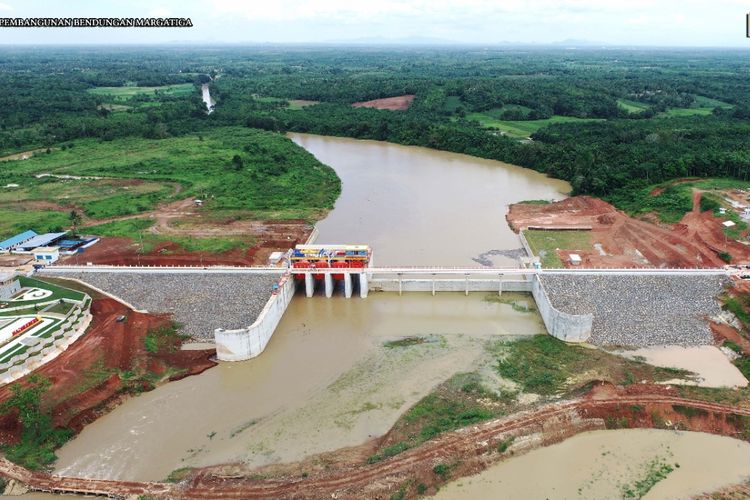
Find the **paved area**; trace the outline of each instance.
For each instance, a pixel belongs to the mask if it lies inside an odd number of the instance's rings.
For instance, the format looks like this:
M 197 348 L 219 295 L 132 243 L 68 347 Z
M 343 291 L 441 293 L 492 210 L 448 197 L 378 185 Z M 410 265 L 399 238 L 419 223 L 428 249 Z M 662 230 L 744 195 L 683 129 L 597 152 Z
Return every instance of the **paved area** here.
M 139 309 L 144 309 L 154 313 L 172 313 L 174 320 L 181 324 L 183 332 L 197 339 L 212 339 L 214 329 L 220 327 L 229 329 L 245 327 L 253 323 L 271 295 L 273 285 L 280 277 L 276 275 L 248 274 L 176 274 L 87 272 L 74 275 L 66 273 L 59 276 L 76 278 L 123 299 Z M 44 272 L 51 275 L 55 274 L 53 269 Z
M 662 345 L 707 345 L 713 343 L 711 332 L 705 318 L 716 315 L 721 311 L 716 297 L 727 282 L 727 278 L 720 276 L 701 275 L 691 276 L 668 275 L 664 276 L 544 275 L 542 282 L 553 305 L 561 311 L 575 314 L 594 313 L 591 342 L 598 345 L 614 345 L 640 347 Z

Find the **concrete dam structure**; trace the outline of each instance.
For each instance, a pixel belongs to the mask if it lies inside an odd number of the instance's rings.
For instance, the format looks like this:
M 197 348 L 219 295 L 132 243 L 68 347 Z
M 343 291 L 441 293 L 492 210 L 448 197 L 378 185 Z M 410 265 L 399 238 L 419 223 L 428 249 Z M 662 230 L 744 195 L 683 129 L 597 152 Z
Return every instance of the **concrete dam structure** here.
M 725 269 L 555 269 L 520 268 L 382 267 L 372 266 L 372 252 L 368 247 L 360 245 L 308 246 L 294 258 L 287 258 L 287 265 L 280 267 L 138 267 L 112 266 L 54 266 L 54 273 L 60 275 L 76 275 L 84 281 L 87 273 L 122 274 L 231 275 L 240 280 L 244 276 L 263 274 L 274 279 L 271 295 L 251 325 L 238 328 L 213 328 L 218 360 L 224 361 L 240 361 L 253 358 L 263 353 L 298 288 L 304 287 L 306 297 L 314 297 L 317 287 L 323 292 L 320 296 L 331 297 L 337 290 L 350 300 L 356 294 L 365 299 L 370 291 L 435 293 L 440 292 L 483 293 L 526 292 L 533 296 L 539 313 L 549 334 L 565 342 L 578 343 L 590 341 L 602 343 L 591 334 L 612 323 L 606 317 L 610 309 L 628 307 L 622 301 L 617 284 L 629 279 L 631 289 L 640 295 L 653 292 L 670 294 L 670 290 L 695 289 L 700 283 L 707 284 L 700 291 L 711 301 L 716 294 L 716 285 L 728 275 Z M 588 294 L 575 299 L 583 307 L 570 307 L 569 293 L 560 289 L 560 284 L 576 280 L 599 285 L 595 295 L 608 294 L 603 308 L 590 307 Z M 702 310 L 683 313 L 692 316 L 704 315 L 709 308 L 704 305 Z M 681 318 L 668 318 L 667 323 L 678 325 Z M 664 316 L 664 311 L 654 310 L 651 316 Z M 556 281 L 545 284 L 545 276 Z M 675 334 L 678 342 L 682 335 L 678 330 Z M 634 318 L 642 323 L 645 318 Z M 327 300 L 322 297 L 312 300 Z
M 215 334 L 218 359 L 228 361 L 251 359 L 263 351 L 294 294 L 297 283 L 304 283 L 305 295 L 309 298 L 314 296 L 317 283 L 322 283 L 325 297 L 332 298 L 336 282 L 343 281 L 343 293 L 346 298 L 352 298 L 355 280 L 358 285 L 360 298 L 366 298 L 370 290 L 402 293 L 407 292 L 463 292 L 467 295 L 471 292 L 526 292 L 532 294 L 541 317 L 549 334 L 565 342 L 580 343 L 588 341 L 591 337 L 594 318 L 593 313 L 575 314 L 562 311 L 555 307 L 549 297 L 543 283 L 542 274 L 639 275 L 726 274 L 725 270 L 637 269 L 609 270 L 550 270 L 519 268 L 463 268 L 369 267 L 373 252 L 365 245 L 299 245 L 291 254 L 289 271 L 282 278 L 276 291 L 255 323 L 246 329 L 232 330 L 216 329 Z

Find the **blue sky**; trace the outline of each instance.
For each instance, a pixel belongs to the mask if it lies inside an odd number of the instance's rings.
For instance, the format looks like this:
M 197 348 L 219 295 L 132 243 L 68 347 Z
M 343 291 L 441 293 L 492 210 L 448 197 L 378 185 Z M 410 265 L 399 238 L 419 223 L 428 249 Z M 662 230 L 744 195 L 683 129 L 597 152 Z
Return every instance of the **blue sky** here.
M 485 44 L 505 42 L 528 43 L 549 43 L 571 39 L 616 45 L 703 46 L 750 47 L 750 39 L 745 38 L 745 15 L 750 9 L 750 0 L 450 0 L 243 0 L 140 0 L 111 2 L 87 0 L 0 0 L 0 17 L 134 17 L 157 16 L 191 17 L 194 27 L 183 29 L 0 29 L 0 44 L 23 43 L 163 43 L 167 42 L 230 43 L 254 42 L 297 43 L 381 38 L 386 39 L 423 38 Z

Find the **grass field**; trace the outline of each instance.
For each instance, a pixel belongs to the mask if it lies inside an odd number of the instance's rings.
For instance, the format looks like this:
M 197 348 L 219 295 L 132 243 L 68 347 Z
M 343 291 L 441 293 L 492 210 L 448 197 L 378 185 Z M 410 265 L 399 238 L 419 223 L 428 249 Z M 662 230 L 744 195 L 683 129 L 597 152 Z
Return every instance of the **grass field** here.
M 137 95 L 174 95 L 176 96 L 187 95 L 197 91 L 194 84 L 188 83 L 163 86 L 155 87 L 124 86 L 122 87 L 96 87 L 88 90 L 88 92 L 98 95 L 105 96 L 117 101 L 125 101 Z
M 638 113 L 644 111 L 650 107 L 648 104 L 626 99 L 618 99 L 617 103 L 619 107 L 630 113 Z
M 69 211 L 76 208 L 95 220 L 149 211 L 159 204 L 193 196 L 206 200 L 204 212 L 228 210 L 250 211 L 259 218 L 283 218 L 292 213 L 298 218 L 315 219 L 332 207 L 340 190 L 340 182 L 333 170 L 317 161 L 311 154 L 281 135 L 242 127 L 216 128 L 200 136 L 184 136 L 155 140 L 134 137 L 109 141 L 86 139 L 73 142 L 71 147 L 62 148 L 18 162 L 7 163 L 2 180 L 19 184 L 19 188 L 0 191 L 0 236 L 26 229 L 45 231 L 70 225 Z M 82 179 L 36 178 L 34 174 L 41 173 L 104 177 L 100 180 Z M 57 209 L 38 204 L 52 199 L 59 205 Z M 123 230 L 124 226 L 102 228 L 108 231 Z
M 729 109 L 734 106 L 730 104 L 716 99 L 698 95 L 694 95 L 694 100 L 693 107 L 700 108 L 720 108 Z
M 591 236 L 591 231 L 575 230 L 566 231 L 562 230 L 525 230 L 524 234 L 534 255 L 540 257 L 543 268 L 561 268 L 565 267 L 563 263 L 558 256 L 556 251 L 557 249 L 585 251 L 592 249 Z
M 696 95 L 692 104 L 689 108 L 671 108 L 664 112 L 657 114 L 657 117 L 662 118 L 676 117 L 697 116 L 706 116 L 712 114 L 715 108 L 730 109 L 734 106 L 730 104 L 716 99 L 709 98 L 704 96 Z
M 693 116 L 706 116 L 712 114 L 714 108 L 671 108 L 666 111 L 659 113 L 655 116 L 658 118 L 684 117 Z
M 8 207 L 0 207 L 0 239 L 4 239 L 18 233 L 28 229 L 33 229 L 39 233 L 50 232 L 65 228 L 71 224 L 67 213 L 49 210 L 22 210 L 10 204 Z
M 85 296 L 80 292 L 39 280 L 20 275 L 19 280 L 22 287 L 32 287 L 46 289 L 52 291 L 52 296 L 45 298 L 44 301 L 58 300 L 64 298 L 75 300 L 82 300 Z M 18 301 L 11 303 L 15 306 L 21 306 L 27 304 L 32 304 L 40 301 Z
M 511 121 L 494 118 L 486 113 L 468 113 L 467 119 L 478 121 L 483 127 L 495 129 L 499 130 L 510 136 L 520 138 L 526 138 L 530 136 L 538 130 L 549 125 L 557 123 L 600 121 L 599 119 L 587 119 L 555 115 L 548 119 L 534 120 L 517 120 Z
M 286 109 L 295 110 L 300 110 L 306 107 L 314 105 L 319 103 L 320 101 L 307 100 L 297 99 L 289 99 L 266 96 L 253 95 L 253 99 L 259 102 L 270 103 L 277 103 L 280 105 L 285 102 L 287 102 Z

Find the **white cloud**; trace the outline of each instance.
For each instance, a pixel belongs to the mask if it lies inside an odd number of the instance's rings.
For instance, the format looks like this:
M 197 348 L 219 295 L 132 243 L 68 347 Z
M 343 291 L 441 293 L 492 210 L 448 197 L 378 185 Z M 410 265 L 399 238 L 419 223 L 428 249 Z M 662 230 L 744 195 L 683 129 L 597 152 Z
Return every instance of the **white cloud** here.
M 0 3 L 0 11 L 9 11 L 13 10 L 13 7 L 10 5 L 4 3 Z

